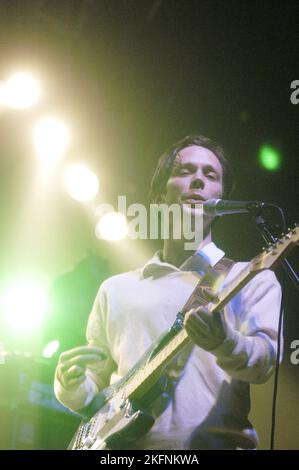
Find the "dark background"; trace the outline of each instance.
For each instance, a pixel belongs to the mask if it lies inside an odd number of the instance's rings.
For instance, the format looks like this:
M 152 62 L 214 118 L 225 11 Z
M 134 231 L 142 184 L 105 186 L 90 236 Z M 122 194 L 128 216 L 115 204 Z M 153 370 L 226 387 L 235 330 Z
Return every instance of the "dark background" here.
M 84 340 L 86 319 L 99 282 L 108 275 L 137 267 L 149 257 L 158 246 L 156 242 L 131 242 L 128 252 L 97 239 L 94 234 L 95 219 L 87 215 L 86 208 L 69 198 L 60 182 L 60 172 L 66 164 L 80 157 L 99 175 L 101 189 L 98 202 L 116 203 L 117 194 L 126 194 L 129 202 L 146 203 L 149 184 L 159 155 L 172 143 L 190 133 L 202 133 L 219 141 L 231 156 L 237 179 L 237 188 L 233 198 L 262 200 L 276 203 L 284 209 L 288 224 L 298 221 L 298 137 L 299 107 L 290 103 L 291 82 L 299 78 L 298 37 L 298 2 L 259 1 L 177 0 L 22 1 L 2 0 L 0 6 L 0 81 L 16 69 L 25 68 L 38 76 L 43 88 L 42 100 L 37 107 L 23 112 L 0 110 L 0 152 L 1 166 L 0 207 L 1 217 L 0 246 L 1 267 L 0 280 L 3 284 L 17 272 L 42 273 L 49 281 L 53 295 L 61 304 L 53 309 L 52 322 L 45 333 L 48 341 L 52 330 L 60 334 L 65 348 Z M 70 125 L 72 133 L 71 146 L 49 189 L 45 187 L 46 199 L 40 211 L 28 210 L 36 163 L 31 140 L 31 129 L 36 119 L 54 113 Z M 215 240 L 235 259 L 249 259 L 259 252 L 263 244 L 253 222 L 245 215 L 224 218 L 216 227 Z M 286 288 L 284 367 L 290 371 L 291 380 L 297 385 L 299 366 L 290 365 L 290 341 L 299 338 L 298 297 L 288 280 Z M 282 154 L 282 166 L 278 172 L 267 172 L 258 164 L 258 152 L 262 144 L 274 145 Z M 289 257 L 298 269 L 298 250 Z M 72 293 L 73 305 L 66 300 L 68 292 Z M 293 410 L 298 419 L 298 398 Z M 40 195 L 35 193 L 33 202 L 38 204 Z M 75 307 L 77 321 L 71 322 Z

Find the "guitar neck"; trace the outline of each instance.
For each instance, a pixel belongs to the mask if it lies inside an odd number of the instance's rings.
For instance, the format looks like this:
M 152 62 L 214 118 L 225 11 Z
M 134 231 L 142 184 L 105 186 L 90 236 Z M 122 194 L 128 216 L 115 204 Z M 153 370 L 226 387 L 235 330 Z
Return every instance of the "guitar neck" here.
M 211 303 L 207 306 L 211 312 L 220 310 L 256 275 L 265 269 L 270 268 L 274 269 L 277 265 L 291 248 L 299 243 L 299 239 L 298 226 L 296 226 L 273 245 L 268 247 L 265 251 L 246 264 L 243 270 L 233 279 L 230 282 L 218 295 L 219 300 L 215 303 Z M 137 398 L 141 396 L 155 383 L 164 367 L 168 364 L 170 360 L 180 352 L 190 341 L 188 335 L 183 327 L 167 344 L 160 349 L 158 353 L 135 371 L 128 374 L 128 379 L 123 382 L 122 393 L 126 398 Z
M 133 375 L 125 385 L 125 394 L 127 398 L 137 398 L 142 396 L 158 378 L 162 370 L 170 361 L 174 357 L 191 341 L 184 328 L 183 328 L 148 362 Z M 211 311 L 221 310 L 236 294 L 240 289 L 250 281 L 257 273 L 250 270 L 250 263 L 237 275 L 221 292 L 218 296 L 219 302 L 212 304 Z

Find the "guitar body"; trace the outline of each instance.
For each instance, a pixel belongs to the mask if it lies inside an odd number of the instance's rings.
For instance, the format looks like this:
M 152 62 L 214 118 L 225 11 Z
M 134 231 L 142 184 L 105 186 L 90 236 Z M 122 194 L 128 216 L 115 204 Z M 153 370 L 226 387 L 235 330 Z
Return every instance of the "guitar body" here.
M 153 425 L 155 421 L 147 409 L 162 394 L 167 401 L 167 377 L 161 374 L 161 369 L 150 375 L 149 380 L 142 382 L 140 387 L 128 398 L 127 393 L 127 385 L 133 377 L 143 370 L 177 331 L 176 327 L 172 327 L 157 340 L 143 355 L 126 376 L 97 394 L 88 406 L 77 412 L 84 418 L 67 449 L 72 450 L 122 449 L 147 433 Z
M 115 413 L 109 421 L 110 409 L 109 404 L 105 405 L 89 422 L 82 422 L 73 439 L 69 446 L 69 450 L 77 450 L 122 449 L 134 441 L 148 432 L 154 423 L 154 418 L 147 413 L 141 410 L 133 411 L 133 406 L 128 400 L 122 409 Z
M 115 386 L 109 387 L 97 395 L 87 409 L 84 410 L 85 417 L 81 423 L 68 448 L 70 450 L 79 450 L 122 449 L 147 433 L 153 425 L 155 421 L 151 414 L 147 411 L 147 407 L 158 397 L 163 394 L 167 383 L 166 378 L 162 376 L 152 388 L 143 396 L 141 400 L 122 400 L 122 394 L 116 389 L 122 384 L 122 380 Z M 94 413 L 97 408 L 99 410 Z M 88 416 L 93 415 L 91 418 Z

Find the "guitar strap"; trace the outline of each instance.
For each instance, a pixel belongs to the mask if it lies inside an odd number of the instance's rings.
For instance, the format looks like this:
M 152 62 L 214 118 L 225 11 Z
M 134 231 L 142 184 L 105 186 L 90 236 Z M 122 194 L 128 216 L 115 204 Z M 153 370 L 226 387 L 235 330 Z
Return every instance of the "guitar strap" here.
M 205 294 L 205 290 L 208 289 L 216 290 L 218 284 L 223 282 L 223 281 L 234 264 L 234 261 L 225 257 L 221 258 L 212 268 L 209 263 L 208 263 L 204 255 L 200 253 L 196 253 L 186 260 L 180 268 L 182 270 L 198 272 L 197 273 L 201 276 L 195 288 L 187 301 L 181 311 L 183 315 L 192 308 L 201 305 L 205 306 L 209 303 L 209 299 Z

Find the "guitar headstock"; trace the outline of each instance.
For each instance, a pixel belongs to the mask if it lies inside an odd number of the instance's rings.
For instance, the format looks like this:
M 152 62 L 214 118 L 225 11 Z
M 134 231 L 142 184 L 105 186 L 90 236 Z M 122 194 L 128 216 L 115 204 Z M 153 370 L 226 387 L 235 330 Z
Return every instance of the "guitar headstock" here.
M 281 258 L 285 257 L 286 255 L 294 246 L 299 244 L 299 231 L 298 224 L 295 224 L 294 228 L 290 229 L 287 234 L 283 234 L 274 244 L 270 245 L 263 249 L 263 252 L 253 259 L 251 262 L 250 270 L 254 271 L 261 271 L 265 269 L 275 269 L 276 265 L 280 262 Z

